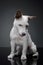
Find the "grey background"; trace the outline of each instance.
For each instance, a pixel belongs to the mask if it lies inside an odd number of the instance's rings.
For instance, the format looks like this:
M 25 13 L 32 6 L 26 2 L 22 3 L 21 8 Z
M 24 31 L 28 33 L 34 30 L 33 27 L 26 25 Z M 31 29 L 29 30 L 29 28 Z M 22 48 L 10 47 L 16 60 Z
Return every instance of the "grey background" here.
M 9 34 L 12 27 L 15 14 L 17 9 L 21 9 L 25 15 L 35 15 L 39 17 L 35 20 L 32 20 L 28 23 L 30 24 L 29 28 L 29 32 L 31 35 L 32 39 L 35 43 L 37 46 L 38 47 L 43 47 L 43 1 L 39 0 L 0 0 L 0 47 L 9 47 L 10 45 L 10 41 Z

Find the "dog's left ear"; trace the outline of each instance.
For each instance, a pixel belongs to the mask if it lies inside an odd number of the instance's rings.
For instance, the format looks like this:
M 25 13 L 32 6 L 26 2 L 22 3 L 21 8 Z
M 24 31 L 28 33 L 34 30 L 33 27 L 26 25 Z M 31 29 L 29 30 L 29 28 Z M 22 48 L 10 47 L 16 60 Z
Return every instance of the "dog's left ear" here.
M 36 16 L 28 16 L 29 21 L 30 20 L 35 19 L 38 17 Z

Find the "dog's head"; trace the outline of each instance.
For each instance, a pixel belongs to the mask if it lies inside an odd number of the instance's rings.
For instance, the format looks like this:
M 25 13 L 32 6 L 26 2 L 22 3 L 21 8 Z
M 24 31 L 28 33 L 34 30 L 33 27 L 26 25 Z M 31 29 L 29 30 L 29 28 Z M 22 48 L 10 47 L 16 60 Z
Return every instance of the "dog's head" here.
M 20 11 L 22 10 L 18 10 L 16 11 L 15 20 L 17 32 L 20 36 L 25 36 L 27 33 L 29 24 L 28 21 L 28 17 L 23 15 L 24 14 Z

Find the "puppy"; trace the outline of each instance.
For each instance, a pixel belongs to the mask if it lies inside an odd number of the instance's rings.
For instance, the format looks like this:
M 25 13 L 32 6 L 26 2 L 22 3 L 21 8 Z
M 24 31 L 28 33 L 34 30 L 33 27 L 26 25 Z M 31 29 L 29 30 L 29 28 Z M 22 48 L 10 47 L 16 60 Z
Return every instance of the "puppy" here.
M 11 52 L 9 56 L 8 54 L 8 58 L 13 58 L 16 53 L 17 55 L 19 51 L 21 46 L 22 46 L 22 52 L 21 59 L 27 59 L 26 54 L 27 48 L 29 47 L 30 48 L 32 53 L 33 53 L 33 56 L 38 55 L 37 49 L 36 46 L 32 40 L 30 34 L 28 33 L 28 29 L 29 25 L 28 20 L 30 20 L 36 18 L 36 16 L 29 16 L 23 15 L 21 11 L 19 9 L 16 13 L 15 20 L 14 18 L 13 26 L 10 32 L 10 41 L 11 39 L 10 43 L 11 47 Z M 15 46 L 17 51 L 15 54 Z

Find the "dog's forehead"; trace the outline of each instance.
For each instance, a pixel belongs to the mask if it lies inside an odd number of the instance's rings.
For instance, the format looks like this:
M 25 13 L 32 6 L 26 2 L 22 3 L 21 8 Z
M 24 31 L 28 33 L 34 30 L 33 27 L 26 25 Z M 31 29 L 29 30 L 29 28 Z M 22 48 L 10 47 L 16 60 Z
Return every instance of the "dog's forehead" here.
M 15 21 L 19 24 L 25 25 L 29 25 L 28 20 L 29 19 L 25 16 L 23 16 L 19 19 Z

